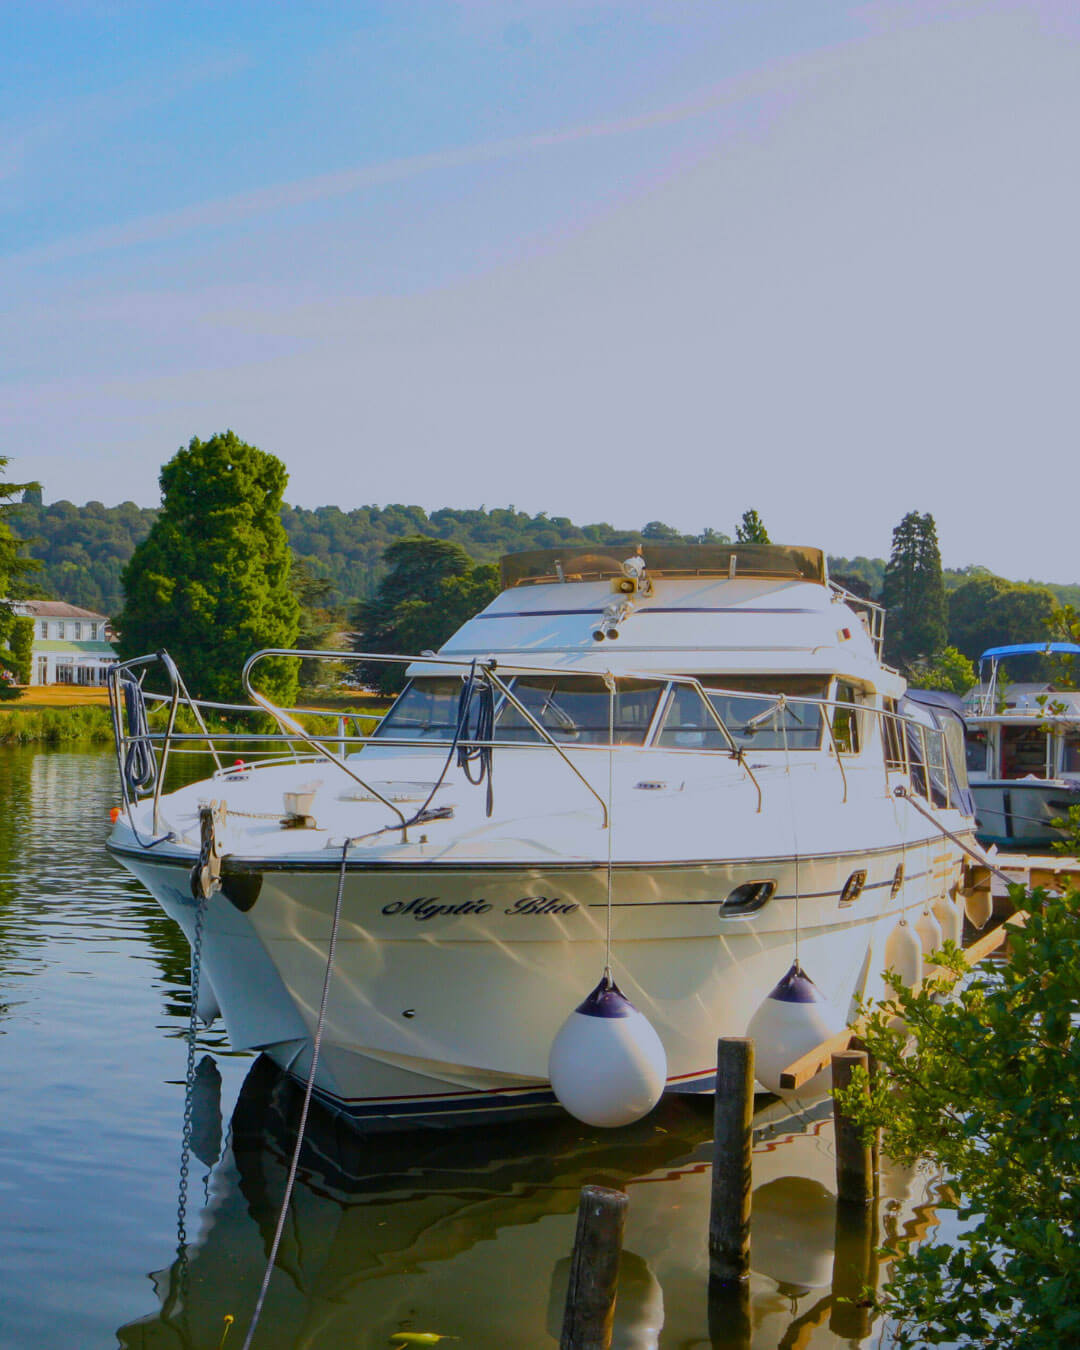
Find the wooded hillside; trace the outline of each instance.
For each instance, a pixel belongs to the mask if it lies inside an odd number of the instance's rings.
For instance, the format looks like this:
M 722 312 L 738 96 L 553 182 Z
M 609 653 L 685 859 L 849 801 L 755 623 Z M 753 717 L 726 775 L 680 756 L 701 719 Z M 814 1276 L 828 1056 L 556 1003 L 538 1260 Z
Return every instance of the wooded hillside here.
M 621 547 L 654 540 L 725 542 L 726 534 L 709 529 L 698 535 L 685 535 L 657 520 L 638 530 L 618 529 L 606 523 L 578 525 L 567 517 L 527 513 L 513 508 L 439 509 L 429 514 L 418 506 L 393 504 L 384 507 L 366 506 L 347 511 L 331 505 L 312 509 L 284 506 L 281 516 L 295 556 L 305 562 L 313 576 L 330 581 L 329 605 L 344 610 L 372 597 L 382 573 L 382 551 L 395 540 L 420 535 L 459 543 L 475 562 L 494 562 L 505 552 L 578 543 Z M 127 501 L 111 508 L 93 500 L 82 507 L 62 500 L 47 505 L 25 502 L 8 520 L 14 535 L 29 542 L 28 555 L 40 560 L 43 566 L 27 580 L 31 593 L 49 596 L 109 615 L 119 612 L 122 602 L 120 574 L 138 542 L 145 538 L 159 511 Z M 885 567 L 884 558 L 828 558 L 832 574 L 862 579 L 874 596 L 880 595 Z M 949 591 L 986 571 L 976 566 L 944 573 Z M 1061 603 L 1080 605 L 1080 585 L 1047 585 Z

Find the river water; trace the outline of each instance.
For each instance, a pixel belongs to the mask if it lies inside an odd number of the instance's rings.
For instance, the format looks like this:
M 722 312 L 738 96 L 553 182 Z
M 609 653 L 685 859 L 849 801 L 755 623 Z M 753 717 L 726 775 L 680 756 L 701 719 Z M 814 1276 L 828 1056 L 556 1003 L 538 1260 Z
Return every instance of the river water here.
M 189 973 L 186 942 L 145 893 L 104 851 L 109 809 L 117 797 L 114 762 L 107 753 L 7 749 L 0 759 L 0 1350 L 125 1346 L 162 1350 L 240 1350 L 261 1280 L 284 1186 L 300 1094 L 262 1059 L 233 1053 L 220 1025 L 199 1032 L 194 1083 L 185 1085 Z M 613 1345 L 630 1348 L 885 1346 L 890 1336 L 853 1298 L 885 1271 L 873 1249 L 898 1233 L 916 1237 L 936 1225 L 931 1177 L 889 1168 L 868 1221 L 837 1214 L 829 1104 L 806 1102 L 759 1115 L 754 1158 L 753 1271 L 745 1301 L 709 1304 L 706 1247 L 709 1205 L 710 1103 L 675 1098 L 632 1129 L 604 1133 L 562 1118 L 528 1126 L 359 1138 L 321 1114 L 313 1114 L 294 1200 L 254 1347 L 335 1350 L 389 1346 L 396 1331 L 439 1333 L 464 1350 L 556 1346 L 580 1187 L 587 1182 L 620 1186 L 630 1198 Z M 194 1113 L 187 1205 L 180 1207 L 180 1165 L 186 1092 Z

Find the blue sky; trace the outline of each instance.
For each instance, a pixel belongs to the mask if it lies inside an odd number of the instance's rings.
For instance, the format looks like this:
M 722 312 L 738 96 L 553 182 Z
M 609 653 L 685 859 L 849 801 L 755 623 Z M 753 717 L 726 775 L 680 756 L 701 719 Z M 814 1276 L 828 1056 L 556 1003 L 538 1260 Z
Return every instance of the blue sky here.
M 776 537 L 845 553 L 887 554 L 892 526 L 912 507 L 935 514 L 947 564 L 984 563 L 1010 576 L 1075 581 L 1077 247 L 1080 201 L 1074 133 L 1080 119 L 1080 11 L 1068 3 L 595 3 L 590 0 L 359 4 L 36 3 L 0 3 L 0 445 L 14 477 L 42 479 L 48 499 L 156 502 L 158 468 L 182 442 L 228 427 L 285 460 L 296 504 L 507 505 L 634 527 L 656 517 L 687 530 L 729 529 L 752 504 Z

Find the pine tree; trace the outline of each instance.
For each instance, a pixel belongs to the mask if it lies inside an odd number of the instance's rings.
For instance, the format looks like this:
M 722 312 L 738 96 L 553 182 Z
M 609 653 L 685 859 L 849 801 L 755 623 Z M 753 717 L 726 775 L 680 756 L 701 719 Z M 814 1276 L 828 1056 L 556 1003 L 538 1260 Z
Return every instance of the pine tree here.
M 261 648 L 292 648 L 298 632 L 299 607 L 290 585 L 291 554 L 280 514 L 287 473 L 281 461 L 227 432 L 203 442 L 193 437 L 161 470 L 162 510 L 146 539 L 139 544 L 122 574 L 126 602 L 116 621 L 121 655 L 126 658 L 165 648 L 170 652 L 193 695 L 218 702 L 243 701 L 240 673 L 246 658 Z M 296 662 L 289 658 L 269 658 L 256 669 L 256 684 L 269 696 L 287 704 L 295 700 L 297 683 Z
M 907 514 L 893 531 L 891 555 L 885 572 L 882 600 L 887 610 L 886 653 L 888 660 L 906 669 L 917 660 L 933 661 L 942 653 L 947 641 L 946 603 L 939 547 L 933 516 L 912 511 Z

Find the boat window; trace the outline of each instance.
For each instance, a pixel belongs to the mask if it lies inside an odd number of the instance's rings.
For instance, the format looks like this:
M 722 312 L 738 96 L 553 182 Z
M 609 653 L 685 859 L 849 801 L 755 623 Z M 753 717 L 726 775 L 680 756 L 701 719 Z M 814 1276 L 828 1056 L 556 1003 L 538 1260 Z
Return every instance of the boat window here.
M 662 747 L 713 750 L 729 749 L 729 744 L 697 689 L 687 685 L 679 685 L 674 688 L 665 714 L 662 728 L 656 743 Z
M 1046 757 L 1047 737 L 1045 732 L 1036 727 L 1013 727 L 1003 726 L 1001 736 L 1001 776 L 1006 779 L 1017 779 L 1029 776 L 1046 777 Z
M 838 706 L 832 709 L 833 735 L 838 752 L 855 754 L 859 751 L 859 719 L 857 711 L 852 707 Z M 835 697 L 836 704 L 856 704 L 859 700 L 858 689 L 849 682 L 837 681 Z
M 822 726 L 821 708 L 818 704 L 799 700 L 825 698 L 827 686 L 823 679 L 793 675 L 740 676 L 713 674 L 698 675 L 710 702 L 727 728 L 736 746 L 763 750 L 803 750 L 819 749 Z M 696 745 L 693 736 L 704 736 L 706 741 L 697 748 L 718 749 L 727 746 L 721 734 L 714 744 L 711 736 L 719 730 L 691 686 L 678 686 L 667 711 L 658 744 L 672 747 Z M 781 692 L 793 700 L 755 726 L 750 724 L 760 715 L 769 713 Z
M 966 766 L 969 773 L 985 773 L 987 768 L 987 733 L 981 730 L 971 729 L 967 734 L 965 741 L 965 754 Z
M 458 703 L 463 684 L 460 676 L 444 677 L 421 677 L 410 682 L 378 726 L 375 737 L 453 739 L 458 712 Z M 470 735 L 474 730 L 478 700 L 474 699 L 470 714 Z
M 900 727 L 896 719 L 896 701 L 890 698 L 883 698 L 882 703 L 884 715 L 881 719 L 882 723 L 885 759 L 887 769 L 902 771 L 906 768 Z
M 608 743 L 609 717 L 613 715 L 614 744 L 619 745 L 642 745 L 651 723 L 664 686 L 660 682 L 639 680 L 619 680 L 612 711 L 609 707 L 610 695 L 602 677 L 559 675 L 517 677 L 511 686 L 514 696 L 557 742 L 580 745 Z M 505 700 L 496 721 L 496 740 L 535 741 L 541 738 L 510 700 Z
M 1062 772 L 1066 774 L 1075 774 L 1080 773 L 1080 733 L 1067 733 L 1064 740 L 1062 764 Z

